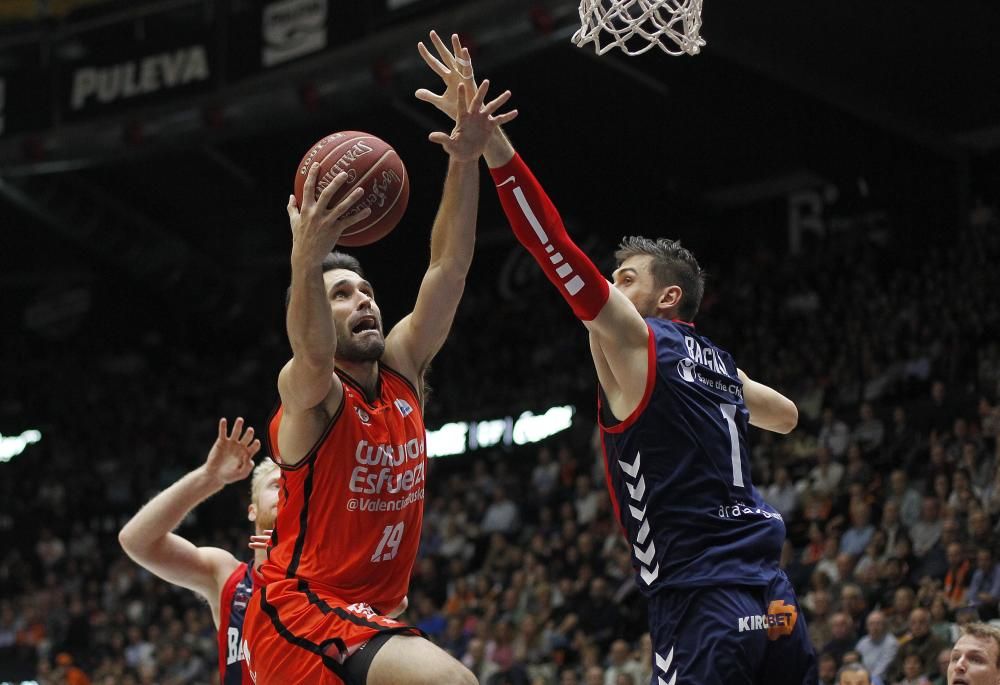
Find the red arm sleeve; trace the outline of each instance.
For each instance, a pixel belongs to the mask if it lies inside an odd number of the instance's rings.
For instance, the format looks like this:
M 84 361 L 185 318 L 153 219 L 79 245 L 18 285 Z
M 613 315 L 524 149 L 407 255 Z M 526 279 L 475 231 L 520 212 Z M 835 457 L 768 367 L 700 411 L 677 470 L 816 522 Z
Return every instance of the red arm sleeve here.
M 539 264 L 546 275 L 568 302 L 578 318 L 588 322 L 597 316 L 609 298 L 609 283 L 591 261 L 570 238 L 566 231 L 558 211 L 532 173 L 516 153 L 511 161 L 504 165 L 490 170 L 497 188 L 501 203 L 516 237 L 528 250 Z

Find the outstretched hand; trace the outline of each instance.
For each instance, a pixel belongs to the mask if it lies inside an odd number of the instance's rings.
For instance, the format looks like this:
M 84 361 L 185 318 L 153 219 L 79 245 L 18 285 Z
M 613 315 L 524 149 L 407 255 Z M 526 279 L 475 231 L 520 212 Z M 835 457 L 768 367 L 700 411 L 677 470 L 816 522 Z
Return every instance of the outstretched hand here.
M 440 132 L 430 134 L 429 139 L 433 142 L 440 144 L 455 161 L 475 161 L 481 156 L 494 133 L 501 125 L 513 120 L 518 115 L 516 110 L 494 116 L 495 112 L 510 98 L 510 91 L 505 91 L 489 103 L 483 103 L 489 86 L 489 81 L 485 80 L 476 91 L 470 103 L 468 86 L 465 82 L 457 84 L 458 102 L 458 110 L 455 127 L 450 135 Z
M 320 165 L 314 162 L 308 171 L 303 188 L 301 207 L 297 206 L 295 195 L 290 196 L 287 207 L 293 237 L 292 252 L 293 261 L 300 257 L 318 265 L 333 248 L 344 231 L 352 225 L 367 218 L 372 213 L 369 207 L 350 213 L 351 208 L 364 197 L 364 189 L 359 186 L 345 196 L 336 204 L 331 206 L 334 195 L 348 181 L 348 174 L 343 172 L 333 177 L 316 197 L 316 191 L 319 180 Z
M 204 469 L 208 475 L 223 485 L 244 479 L 251 473 L 254 467 L 253 459 L 261 447 L 260 441 L 254 438 L 254 429 L 248 426 L 244 432 L 244 420 L 238 417 L 234 423 L 232 432 L 228 433 L 227 419 L 223 418 L 219 421 L 218 436 L 207 457 Z
M 458 86 L 462 83 L 472 90 L 476 89 L 473 67 L 468 49 L 462 46 L 457 33 L 451 36 L 452 48 L 450 51 L 435 31 L 430 31 L 430 39 L 441 59 L 434 56 L 422 41 L 418 43 L 418 52 L 427 64 L 442 80 L 447 88 L 439 95 L 423 88 L 416 91 L 415 95 L 418 99 L 432 104 L 456 122 L 460 108 Z

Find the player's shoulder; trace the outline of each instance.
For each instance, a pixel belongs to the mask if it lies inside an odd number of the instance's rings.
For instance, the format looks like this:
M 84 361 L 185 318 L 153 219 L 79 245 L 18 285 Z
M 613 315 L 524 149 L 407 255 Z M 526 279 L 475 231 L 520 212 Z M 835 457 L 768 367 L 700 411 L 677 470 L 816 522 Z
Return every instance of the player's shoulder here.
M 243 570 L 243 562 L 239 561 L 231 552 L 217 547 L 205 546 L 198 548 L 198 552 L 204 563 L 210 567 L 215 587 L 203 594 L 210 596 L 220 593 L 238 570 Z

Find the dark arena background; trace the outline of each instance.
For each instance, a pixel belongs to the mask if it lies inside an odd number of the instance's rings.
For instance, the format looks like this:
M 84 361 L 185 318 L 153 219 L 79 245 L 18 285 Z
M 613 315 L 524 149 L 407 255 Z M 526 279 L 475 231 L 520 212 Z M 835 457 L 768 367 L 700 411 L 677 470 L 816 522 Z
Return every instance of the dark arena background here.
M 220 417 L 243 417 L 262 434 L 277 399 L 276 374 L 290 355 L 283 318 L 291 239 L 285 207 L 297 162 L 311 143 L 332 130 L 367 130 L 392 143 L 409 168 L 411 205 L 399 228 L 373 246 L 355 249 L 376 289 L 387 328 L 410 310 L 425 264 L 447 156 L 426 137 L 451 123 L 412 93 L 441 85 L 415 50 L 431 29 L 463 36 L 481 77 L 511 92 L 520 116 L 505 129 L 559 207 L 571 234 L 608 275 L 618 240 L 632 234 L 681 238 L 710 273 L 697 329 L 734 354 L 742 369 L 796 401 L 800 424 L 788 437 L 750 431 L 753 481 L 788 525 L 783 567 L 796 586 L 826 685 L 866 634 L 868 613 L 879 610 L 901 646 L 880 680 L 890 685 L 904 678 L 902 654 L 915 653 L 929 682 L 944 683 L 940 657 L 963 622 L 998 620 L 1000 487 L 1000 89 L 997 80 L 1000 5 L 994 2 L 704 2 L 703 51 L 696 56 L 596 54 L 569 42 L 580 21 L 573 0 L 0 0 L 0 541 L 0 682 L 189 684 L 218 683 L 216 632 L 206 602 L 147 573 L 123 554 L 117 532 L 145 501 L 205 461 Z M 609 498 L 602 453 L 594 437 L 596 382 L 583 328 L 513 236 L 483 166 L 476 256 L 452 333 L 429 373 L 429 462 L 424 529 L 405 616 L 487 684 L 644 685 L 653 676 L 645 608 Z M 249 480 L 226 487 L 186 518 L 177 533 L 247 559 Z M 930 634 L 910 629 L 919 606 L 930 611 Z M 140 77 L 158 59 L 160 78 Z

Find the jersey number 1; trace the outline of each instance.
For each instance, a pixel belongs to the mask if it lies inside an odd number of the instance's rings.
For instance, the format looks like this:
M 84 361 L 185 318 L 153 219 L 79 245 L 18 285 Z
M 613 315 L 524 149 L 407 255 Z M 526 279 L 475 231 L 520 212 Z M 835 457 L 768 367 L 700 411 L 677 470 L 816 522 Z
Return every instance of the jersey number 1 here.
M 734 485 L 738 487 L 744 487 L 744 483 L 742 473 L 738 435 L 735 420 L 737 405 L 729 404 L 720 404 L 720 408 L 727 424 L 730 440 L 733 481 Z
M 377 546 L 375 551 L 371 558 L 371 562 L 375 563 L 381 561 L 394 559 L 398 553 L 400 544 L 403 534 L 404 526 L 404 522 L 396 523 L 398 524 L 386 526 L 381 539 Z

